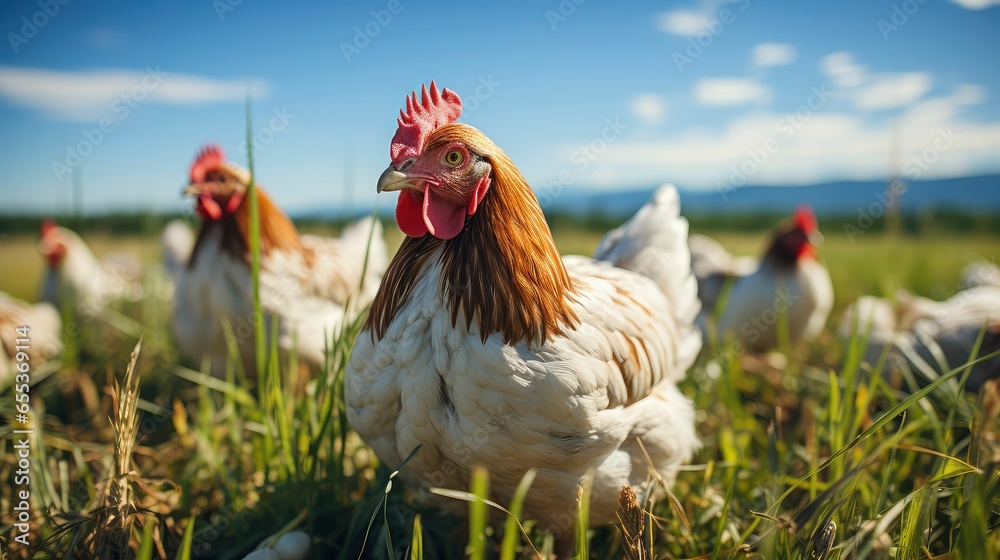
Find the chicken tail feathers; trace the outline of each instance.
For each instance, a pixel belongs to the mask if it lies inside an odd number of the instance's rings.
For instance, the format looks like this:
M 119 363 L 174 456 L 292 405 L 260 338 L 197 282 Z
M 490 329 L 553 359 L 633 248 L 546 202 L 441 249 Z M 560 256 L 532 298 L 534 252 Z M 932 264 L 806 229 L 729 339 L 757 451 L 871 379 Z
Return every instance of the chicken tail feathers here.
M 650 200 L 627 222 L 606 234 L 593 255 L 595 259 L 607 261 L 618 267 L 642 274 L 655 281 L 671 303 L 673 319 L 682 338 L 678 345 L 678 365 L 686 369 L 693 363 L 701 348 L 701 334 L 695 323 L 701 305 L 697 295 L 697 282 L 691 267 L 691 257 L 688 245 L 688 221 L 680 215 L 680 201 L 676 187 L 666 183 L 656 191 Z

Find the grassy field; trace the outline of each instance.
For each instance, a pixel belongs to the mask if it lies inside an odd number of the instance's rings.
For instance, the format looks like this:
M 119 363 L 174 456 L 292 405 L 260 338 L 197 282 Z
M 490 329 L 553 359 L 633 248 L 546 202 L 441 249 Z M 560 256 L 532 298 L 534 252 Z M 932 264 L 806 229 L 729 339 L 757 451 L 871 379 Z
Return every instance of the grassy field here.
M 473 515 L 470 524 L 415 505 L 400 484 L 389 485 L 393 465 L 381 465 L 347 425 L 342 400 L 342 374 L 357 327 L 347 330 L 331 348 L 330 369 L 309 383 L 304 395 L 293 390 L 286 366 L 272 361 L 253 389 L 235 373 L 223 382 L 179 365 L 167 328 L 169 302 L 152 297 L 67 333 L 68 346 L 60 361 L 36 372 L 33 381 L 32 549 L 42 558 L 103 549 L 109 558 L 128 546 L 168 558 L 240 558 L 274 533 L 299 528 L 313 535 L 314 558 L 464 558 L 454 532 L 485 536 L 489 557 L 534 557 L 548 541 L 528 520 L 506 532 L 513 540 L 501 544 L 499 526 L 484 528 L 485 516 Z M 788 356 L 741 356 L 708 348 L 681 387 L 696 403 L 703 447 L 672 488 L 676 501 L 642 505 L 636 521 L 578 534 L 579 556 L 594 558 L 992 558 L 1000 554 L 998 465 L 1000 461 L 1000 391 L 968 396 L 949 378 L 913 396 L 884 383 L 877 365 L 859 364 L 860 341 L 840 341 L 830 329 L 815 344 L 793 348 Z M 901 287 L 939 299 L 955 293 L 962 265 L 978 259 L 998 260 L 996 237 L 897 237 L 866 235 L 853 242 L 829 227 L 819 255 L 829 268 L 838 295 L 832 325 L 845 305 L 864 293 L 884 294 Z M 33 300 L 43 268 L 32 236 L 0 239 L 0 289 Z M 134 250 L 155 263 L 158 239 L 84 236 L 98 254 Z M 0 526 L 11 529 L 15 464 L 10 438 L 2 439 Z M 110 389 L 123 375 L 140 333 L 144 337 L 135 369 L 139 376 L 137 411 L 130 414 L 127 385 L 117 397 Z M 564 253 L 590 253 L 601 232 L 563 229 L 554 233 Z M 712 233 L 735 252 L 757 254 L 766 242 L 766 234 Z M 7 387 L 0 394 L 0 413 L 10 426 L 14 395 Z M 9 542 L 3 546 L 11 558 L 28 558 L 31 552 Z M 389 224 L 390 243 L 399 244 L 399 232 Z

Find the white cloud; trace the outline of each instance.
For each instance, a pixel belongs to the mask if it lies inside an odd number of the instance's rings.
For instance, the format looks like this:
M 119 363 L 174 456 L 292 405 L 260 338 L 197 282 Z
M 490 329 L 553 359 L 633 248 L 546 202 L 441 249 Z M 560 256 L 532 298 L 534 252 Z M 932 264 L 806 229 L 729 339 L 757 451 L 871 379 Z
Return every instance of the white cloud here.
M 769 102 L 772 95 L 771 89 L 752 79 L 740 78 L 707 78 L 696 81 L 694 92 L 695 99 L 700 105 L 717 106 L 733 106 L 756 102 L 762 104 Z
M 841 88 L 849 88 L 859 86 L 865 79 L 867 74 L 867 70 L 864 66 L 856 64 L 851 53 L 845 51 L 841 51 L 825 56 L 821 61 L 820 67 L 824 74 L 833 81 L 836 87 Z
M 957 103 L 963 105 L 973 105 L 983 103 L 987 97 L 985 89 L 981 86 L 973 84 L 963 84 L 956 87 L 954 96 Z
M 974 10 L 981 10 L 993 6 L 1000 5 L 1000 0 L 950 0 L 955 4 L 967 9 Z
M 722 22 L 717 16 L 721 6 L 733 3 L 737 0 L 699 0 L 696 5 L 688 9 L 681 9 L 664 12 L 657 15 L 654 23 L 656 28 L 663 32 L 686 37 L 697 35 L 706 31 L 716 36 L 721 32 L 720 26 L 732 21 Z M 750 0 L 742 0 L 736 6 L 741 10 L 745 10 Z
M 656 27 L 661 31 L 675 35 L 686 36 L 694 36 L 706 29 L 709 23 L 710 19 L 706 13 L 695 11 L 676 10 L 663 13 L 658 16 L 656 22 Z
M 909 105 L 919 99 L 930 90 L 932 83 L 929 74 L 920 72 L 912 73 L 890 74 L 875 75 L 870 84 L 857 91 L 854 98 L 857 107 L 864 110 L 875 110 L 896 108 Z
M 752 65 L 761 67 L 787 65 L 795 61 L 797 54 L 796 48 L 792 45 L 788 44 L 772 43 L 762 43 L 755 46 L 752 52 Z
M 838 180 L 879 180 L 885 178 L 893 153 L 894 126 L 901 126 L 903 174 L 908 179 L 914 179 L 912 171 L 919 170 L 919 180 L 998 171 L 995 154 L 1000 150 L 1000 123 L 962 117 L 969 100 L 968 86 L 959 86 L 949 95 L 920 100 L 904 111 L 899 119 L 870 121 L 865 115 L 819 109 L 793 125 L 786 114 L 754 111 L 734 119 L 719 130 L 696 128 L 670 134 L 669 139 L 621 141 L 608 145 L 607 151 L 591 164 L 579 183 L 593 187 L 608 188 L 672 181 L 687 187 L 710 189 L 732 184 L 733 169 L 754 158 L 765 158 L 747 178 L 747 184 L 795 185 Z M 778 148 L 765 157 L 763 148 L 770 138 Z M 924 158 L 917 166 L 914 158 Z
M 636 95 L 631 101 L 630 106 L 631 112 L 646 124 L 654 125 L 662 123 L 666 115 L 667 107 L 661 95 L 649 93 Z
M 21 67 L 0 66 L 0 97 L 13 104 L 35 109 L 52 118 L 75 121 L 92 121 L 109 115 L 115 107 L 128 100 L 133 103 L 148 102 L 167 104 L 191 104 L 213 102 L 243 101 L 248 92 L 255 97 L 266 96 L 270 86 L 265 81 L 254 79 L 237 79 L 225 80 L 168 72 L 152 67 L 142 70 L 113 69 L 73 72 Z

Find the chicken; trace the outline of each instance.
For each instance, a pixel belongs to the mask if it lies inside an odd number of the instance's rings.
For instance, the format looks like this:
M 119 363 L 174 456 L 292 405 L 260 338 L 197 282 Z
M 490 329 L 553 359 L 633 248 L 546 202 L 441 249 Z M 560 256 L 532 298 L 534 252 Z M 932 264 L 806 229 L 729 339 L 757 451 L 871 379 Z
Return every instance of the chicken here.
M 28 362 L 31 372 L 62 350 L 61 331 L 61 320 L 58 312 L 51 304 L 44 302 L 32 305 L 0 291 L 0 370 L 0 393 L 16 380 L 15 375 L 22 372 L 19 363 Z M 28 360 L 18 360 L 18 352 L 26 352 Z M 27 331 L 17 331 L 23 327 L 28 327 Z
M 268 335 L 272 332 L 272 321 L 277 321 L 279 347 L 284 353 L 295 347 L 300 362 L 316 370 L 324 365 L 326 349 L 345 320 L 351 321 L 372 299 L 389 260 L 379 221 L 366 218 L 347 227 L 339 239 L 299 234 L 291 221 L 263 189 L 257 188 L 261 246 L 260 295 Z M 196 197 L 196 212 L 203 222 L 185 268 L 177 275 L 174 293 L 172 332 L 183 357 L 195 363 L 211 362 L 210 369 L 214 375 L 224 375 L 227 353 L 223 322 L 231 324 L 244 366 L 251 374 L 255 371 L 253 341 L 253 302 L 249 247 L 249 204 L 245 203 L 250 178 L 247 170 L 226 161 L 221 148 L 211 146 L 201 150 L 190 170 L 190 183 L 184 193 Z
M 818 235 L 815 218 L 810 209 L 803 207 L 797 211 L 790 222 L 778 230 L 761 260 L 755 264 L 743 257 L 731 257 L 719 246 L 710 244 L 699 236 L 691 246 L 693 267 L 698 279 L 698 289 L 703 308 L 697 322 L 707 334 L 714 314 L 719 313 L 714 322 L 715 332 L 720 340 L 732 339 L 751 351 L 762 352 L 774 349 L 779 345 L 779 326 L 781 313 L 787 317 L 789 342 L 811 341 L 822 331 L 833 305 L 833 287 L 828 271 L 816 260 L 815 247 L 810 239 Z M 725 287 L 730 281 L 732 285 L 723 311 L 716 309 Z
M 560 257 L 534 193 L 507 155 L 476 128 L 454 122 L 462 111 L 458 94 L 434 85 L 408 97 L 390 148 L 391 164 L 379 178 L 377 191 L 400 191 L 395 219 L 406 237 L 390 265 L 344 374 L 348 421 L 386 465 L 397 466 L 414 448 L 421 448 L 399 473 L 424 498 L 428 487 L 466 488 L 474 465 L 489 467 L 493 496 L 505 504 L 529 467 L 538 471 L 525 505 L 528 514 L 563 540 L 572 536 L 577 487 L 592 473 L 591 524 L 605 523 L 613 517 L 623 485 L 642 486 L 649 472 L 638 441 L 643 443 L 657 471 L 670 483 L 698 446 L 692 404 L 676 387 L 700 349 L 700 335 L 694 324 L 698 303 L 686 245 L 687 221 L 679 216 L 679 199 L 673 186 L 664 186 L 630 222 L 604 238 L 598 256 L 614 262 L 577 256 Z
M 183 220 L 172 220 L 166 226 L 161 236 L 161 248 L 163 256 L 164 271 L 171 282 L 176 282 L 186 268 L 195 243 L 195 236 Z
M 864 296 L 848 307 L 841 322 L 839 331 L 844 340 L 868 334 L 868 344 L 864 358 L 870 364 L 875 364 L 887 346 L 891 346 L 886 374 L 904 367 L 915 374 L 915 381 L 923 384 L 952 369 L 968 362 L 981 331 L 986 327 L 978 356 L 986 356 L 1000 349 L 1000 288 L 989 286 L 977 286 L 959 292 L 945 301 L 935 301 L 900 290 L 895 294 L 896 304 L 885 298 Z M 986 380 L 1000 377 L 1000 357 L 975 364 L 966 383 L 966 389 L 977 392 Z
M 995 288 L 1000 288 L 1000 267 L 991 262 L 985 261 L 978 261 L 968 264 L 963 270 L 961 284 L 964 290 L 965 289 L 981 286 L 991 286 Z
M 142 264 L 134 254 L 114 253 L 99 261 L 84 240 L 72 230 L 59 226 L 51 219 L 42 222 L 39 250 L 49 265 L 42 285 L 42 299 L 60 308 L 67 299 L 75 305 L 76 312 L 87 317 L 97 316 L 109 305 L 119 300 L 138 301 L 142 296 Z

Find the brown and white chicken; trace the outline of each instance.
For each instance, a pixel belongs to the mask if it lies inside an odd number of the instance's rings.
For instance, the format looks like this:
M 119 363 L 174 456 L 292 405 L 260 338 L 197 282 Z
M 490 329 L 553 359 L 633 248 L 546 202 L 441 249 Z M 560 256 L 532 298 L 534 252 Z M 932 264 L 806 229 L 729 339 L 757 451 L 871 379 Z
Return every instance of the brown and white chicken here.
M 113 253 L 99 261 L 85 241 L 75 232 L 67 228 L 58 226 L 53 220 L 43 220 L 38 250 L 49 264 L 42 284 L 42 299 L 61 309 L 67 300 L 75 306 L 76 312 L 87 317 L 93 317 L 118 300 L 138 301 L 143 295 L 142 277 L 143 267 L 137 255 L 126 253 Z
M 12 382 L 18 381 L 15 375 L 22 373 L 25 367 L 33 371 L 59 352 L 62 348 L 60 315 L 53 305 L 46 302 L 30 304 L 0 291 L 0 351 L 0 392 L 4 391 Z M 18 352 L 23 352 L 28 359 L 19 359 Z M 27 327 L 27 331 L 17 329 Z M 19 366 L 25 362 L 29 366 Z
M 690 246 L 692 253 L 692 265 L 698 278 L 698 289 L 703 308 L 697 321 L 706 335 L 713 324 L 718 340 L 733 340 L 750 350 L 760 352 L 775 349 L 779 343 L 779 324 L 783 314 L 787 319 L 789 342 L 811 341 L 823 330 L 833 305 L 834 294 L 829 272 L 817 259 L 813 240 L 818 234 L 815 217 L 809 208 L 801 207 L 790 220 L 779 228 L 762 258 L 756 264 L 745 257 L 732 257 L 714 240 L 700 236 Z M 716 308 L 728 285 L 732 285 L 723 310 Z
M 368 217 L 348 226 L 338 239 L 299 234 L 294 224 L 262 188 L 257 186 L 261 250 L 260 295 L 268 335 L 272 332 L 272 321 L 277 321 L 279 349 L 286 352 L 295 346 L 300 362 L 316 369 L 324 366 L 325 350 L 345 320 L 351 321 L 372 300 L 389 258 L 380 223 Z M 209 359 L 211 371 L 218 376 L 224 373 L 228 352 L 222 322 L 230 323 L 245 367 L 253 372 L 253 303 L 249 247 L 248 171 L 227 161 L 221 149 L 211 145 L 200 152 L 190 170 L 190 182 L 184 193 L 196 198 L 196 212 L 203 222 L 186 266 L 175 277 L 172 331 L 182 355 L 197 364 Z
M 420 449 L 399 475 L 421 491 L 430 486 L 466 489 L 473 466 L 489 468 L 493 496 L 505 504 L 528 468 L 538 471 L 525 505 L 527 514 L 564 539 L 572 535 L 577 488 L 592 474 L 591 522 L 596 525 L 613 519 L 622 486 L 640 487 L 650 474 L 638 441 L 642 442 L 658 472 L 669 482 L 698 447 L 692 403 L 676 387 L 700 349 L 700 336 L 693 322 L 699 307 L 686 243 L 687 221 L 679 216 L 679 200 L 673 186 L 664 186 L 639 213 L 600 244 L 599 259 L 576 256 L 561 258 L 534 193 L 509 157 L 477 128 L 454 122 L 462 112 L 459 96 L 446 89 L 439 92 L 434 84 L 408 97 L 389 151 L 392 162 L 379 179 L 377 191 L 399 191 L 395 219 L 406 237 L 387 272 L 354 348 L 344 380 L 348 420 L 387 466 L 396 466 L 419 445 Z

